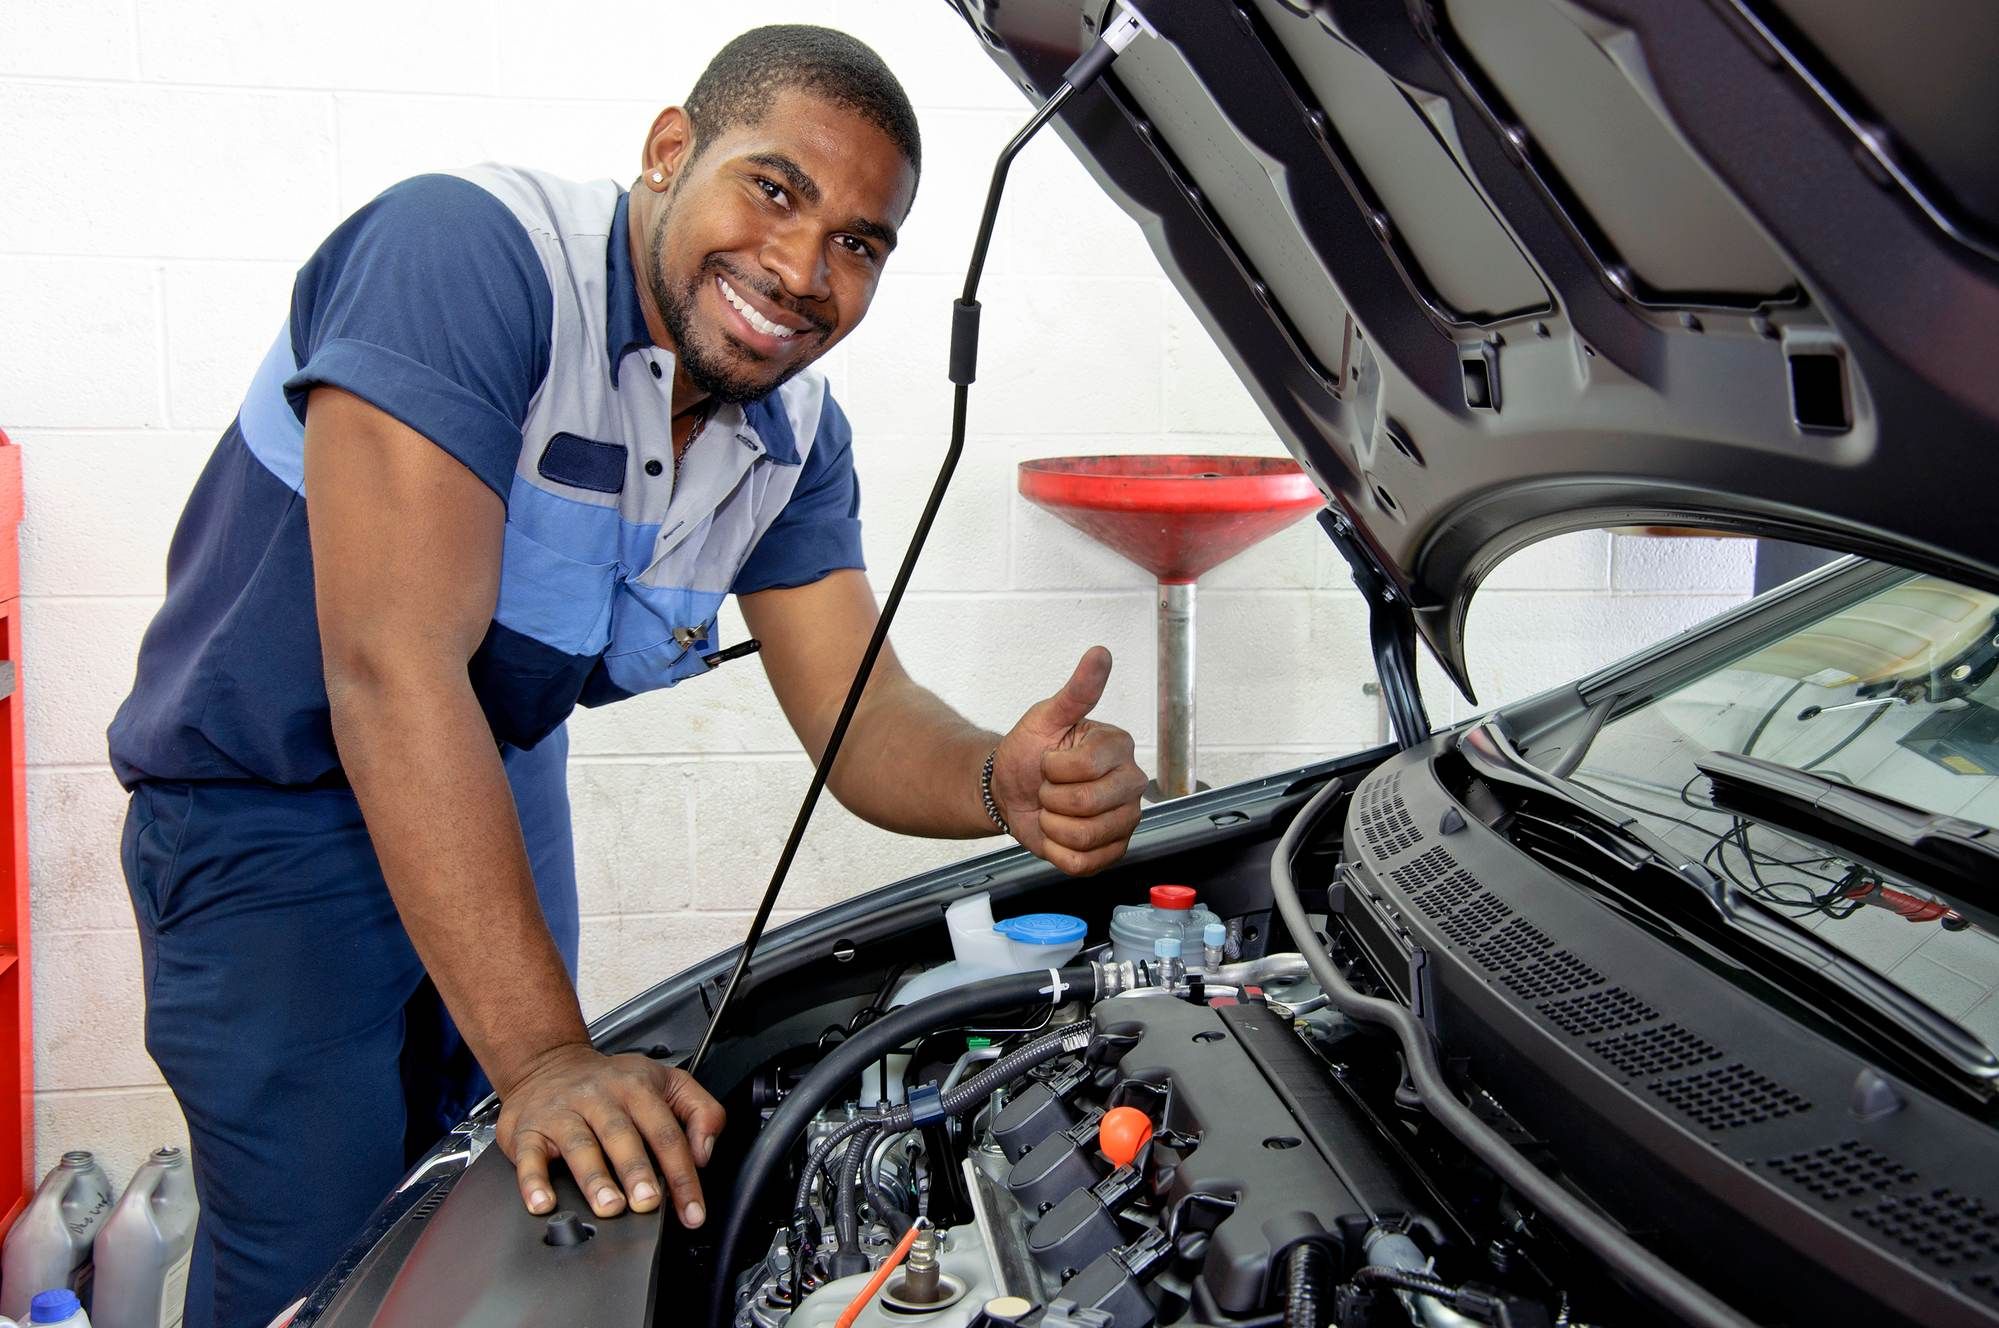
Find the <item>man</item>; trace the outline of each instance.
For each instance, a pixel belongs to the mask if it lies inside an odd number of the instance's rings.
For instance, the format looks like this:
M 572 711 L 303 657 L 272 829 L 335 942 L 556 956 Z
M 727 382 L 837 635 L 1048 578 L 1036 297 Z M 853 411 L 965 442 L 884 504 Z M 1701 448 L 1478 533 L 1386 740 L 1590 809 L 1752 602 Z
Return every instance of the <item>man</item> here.
M 188 1116 L 203 1216 L 189 1288 L 189 1324 L 259 1325 L 320 1273 L 421 1148 L 493 1083 L 504 1101 L 498 1134 L 530 1211 L 551 1209 L 550 1167 L 565 1162 L 600 1217 L 670 1203 L 688 1227 L 705 1218 L 697 1176 L 723 1123 L 721 1108 L 682 1071 L 591 1049 L 573 992 L 577 921 L 561 725 L 573 706 L 611 701 L 704 673 L 718 606 L 735 593 L 787 717 L 816 760 L 877 615 L 861 562 L 849 426 L 811 364 L 863 318 L 915 192 L 921 156 L 914 114 L 891 73 L 861 43 L 822 28 L 777 26 L 738 37 L 652 126 L 632 192 L 494 166 L 400 183 L 344 223 L 298 274 L 289 319 L 193 493 L 169 555 L 169 594 L 142 647 L 136 685 L 109 733 L 116 771 L 133 792 L 123 855 L 144 949 L 148 1044 Z M 1069 873 L 1094 872 L 1124 852 L 1142 784 L 1128 734 L 1087 720 L 1111 666 L 1101 647 L 1003 737 L 974 728 L 883 656 L 830 781 L 841 802 L 880 826 L 933 837 L 992 834 L 986 791 L 1015 839 Z

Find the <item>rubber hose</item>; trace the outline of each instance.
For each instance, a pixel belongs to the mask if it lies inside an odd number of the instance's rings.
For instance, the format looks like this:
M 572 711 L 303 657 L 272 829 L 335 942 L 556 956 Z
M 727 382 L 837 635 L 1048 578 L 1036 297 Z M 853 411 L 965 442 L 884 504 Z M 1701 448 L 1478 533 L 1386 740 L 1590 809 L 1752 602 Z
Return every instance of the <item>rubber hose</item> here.
M 1291 866 L 1302 842 L 1345 786 L 1336 776 L 1306 803 L 1284 832 L 1270 860 L 1273 902 L 1332 1005 L 1355 1022 L 1389 1028 L 1399 1040 L 1412 1083 L 1429 1113 L 1505 1183 L 1535 1204 L 1548 1218 L 1681 1321 L 1710 1328 L 1747 1328 L 1747 1321 L 1713 1295 L 1692 1282 L 1534 1166 L 1457 1098 L 1444 1078 L 1428 1031 L 1400 1002 L 1364 995 L 1350 984 L 1318 940 L 1299 898 Z
M 836 1249 L 841 1254 L 860 1253 L 859 1222 L 859 1201 L 861 1186 L 861 1174 L 865 1168 L 866 1157 L 880 1128 L 879 1124 L 872 1124 L 856 1134 L 848 1144 L 840 1166 L 841 1180 L 837 1188 L 835 1207 Z
M 878 1175 L 874 1168 L 868 1167 L 863 1170 L 862 1181 L 866 1197 L 876 1212 L 878 1218 L 889 1226 L 893 1235 L 899 1237 L 913 1221 L 913 1216 L 898 1206 L 880 1183 Z
M 815 1115 L 869 1063 L 918 1035 L 951 1026 L 973 1016 L 1046 998 L 1058 1001 L 1071 988 L 1093 998 L 1095 990 L 1094 970 L 1087 964 L 1062 968 L 1056 976 L 1062 990 L 1051 991 L 1048 970 L 1006 975 L 947 990 L 889 1012 L 840 1043 L 796 1085 L 754 1140 L 743 1162 L 718 1244 L 709 1308 L 710 1325 L 726 1325 L 733 1319 L 729 1304 L 734 1275 L 757 1200 L 782 1171 L 792 1147 Z
M 954 1117 L 985 1100 L 996 1088 L 1059 1054 L 1085 1046 L 1094 1028 L 1085 1021 L 1052 1032 L 994 1062 L 992 1066 L 940 1097 L 940 1109 Z M 841 1143 L 872 1122 L 897 1131 L 913 1127 L 913 1111 L 903 1104 L 878 1117 L 857 1118 L 814 1145 L 801 1172 L 793 1207 L 794 1217 L 808 1212 L 812 1182 Z M 829 1197 L 834 1176 L 828 1175 Z
M 1326 1251 L 1318 1244 L 1308 1241 L 1294 1247 L 1287 1256 L 1284 1328 L 1322 1328 L 1331 1316 L 1325 1297 L 1331 1272 L 1331 1261 Z
M 1356 1270 L 1353 1280 L 1357 1282 L 1381 1282 L 1398 1289 L 1435 1298 L 1449 1306 L 1455 1303 L 1458 1292 L 1456 1287 L 1430 1273 L 1376 1264 L 1371 1264 Z
M 959 1116 L 981 1103 L 997 1089 L 1056 1056 L 1085 1048 L 1094 1032 L 1094 1026 L 1086 1021 L 1064 1026 L 997 1060 L 985 1070 L 971 1077 L 940 1096 L 940 1108 L 949 1116 Z
M 801 1171 L 798 1187 L 795 1193 L 793 1208 L 794 1217 L 809 1212 L 811 1187 L 814 1180 L 825 1166 L 829 1158 L 840 1145 L 872 1122 L 870 1118 L 858 1118 L 847 1122 L 813 1146 Z M 829 1176 L 829 1199 L 831 1181 Z

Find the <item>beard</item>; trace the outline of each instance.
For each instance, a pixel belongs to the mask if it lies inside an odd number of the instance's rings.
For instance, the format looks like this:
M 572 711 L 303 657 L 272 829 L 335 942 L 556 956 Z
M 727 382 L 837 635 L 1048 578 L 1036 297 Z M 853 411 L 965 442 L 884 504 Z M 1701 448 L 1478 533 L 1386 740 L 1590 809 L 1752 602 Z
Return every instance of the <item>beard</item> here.
M 818 357 L 816 352 L 797 356 L 782 370 L 761 372 L 741 361 L 767 361 L 763 353 L 730 338 L 718 329 L 702 326 L 696 317 L 695 302 L 702 284 L 721 274 L 733 285 L 781 302 L 712 256 L 704 260 L 694 276 L 677 287 L 667 284 L 660 256 L 666 228 L 677 200 L 670 192 L 654 221 L 647 241 L 653 260 L 649 283 L 656 306 L 671 338 L 677 364 L 695 388 L 721 404 L 744 404 L 770 394 Z M 822 321 L 802 313 L 822 339 L 826 330 Z

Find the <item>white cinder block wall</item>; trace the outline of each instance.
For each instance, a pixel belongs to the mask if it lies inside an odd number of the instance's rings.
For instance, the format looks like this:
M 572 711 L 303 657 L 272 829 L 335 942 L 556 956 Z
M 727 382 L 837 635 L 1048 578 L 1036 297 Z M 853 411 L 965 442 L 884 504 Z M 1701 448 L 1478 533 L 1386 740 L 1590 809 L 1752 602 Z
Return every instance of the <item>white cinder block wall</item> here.
M 761 0 L 753 5 L 617 0 L 566 14 L 527 0 L 360 0 L 318 7 L 221 0 L 6 0 L 0 27 L 0 423 L 25 450 L 28 515 L 23 525 L 38 1131 L 42 1167 L 63 1147 L 96 1147 L 121 1183 L 143 1151 L 183 1131 L 143 1043 L 138 951 L 117 858 L 123 795 L 105 767 L 103 730 L 131 678 L 137 642 L 162 593 L 164 551 L 183 497 L 284 315 L 293 271 L 337 220 L 395 179 L 486 158 L 630 181 L 652 115 L 685 92 L 720 42 L 755 21 L 830 21 L 872 41 L 904 79 L 922 114 L 927 165 L 917 205 L 869 321 L 827 364 L 856 429 L 870 560 L 884 586 L 930 482 L 948 423 L 944 331 L 992 154 L 1026 107 L 941 0 Z M 966 712 L 1001 727 L 1063 680 L 1083 647 L 1108 643 L 1118 662 L 1101 714 L 1152 744 L 1152 599 L 1147 577 L 1017 498 L 1012 467 L 1030 456 L 1097 451 L 1279 451 L 1259 415 L 1129 225 L 1050 134 L 1020 162 L 983 293 L 988 314 L 967 456 L 895 641 L 914 673 Z M 808 773 L 754 662 L 574 721 L 572 774 L 583 898 L 583 1001 L 592 1014 L 740 935 Z M 1201 773 L 1217 784 L 1371 744 L 1376 736 L 1360 602 L 1309 521 L 1211 575 L 1201 591 Z M 1505 568 L 1474 614 L 1473 650 L 1487 701 L 1523 694 L 1698 620 L 1747 593 L 1749 546 L 1594 535 L 1542 545 Z M 813 907 L 964 853 L 969 845 L 897 839 L 830 808 L 814 827 L 785 903 Z M 1428 670 L 1433 713 L 1456 714 L 1435 668 Z

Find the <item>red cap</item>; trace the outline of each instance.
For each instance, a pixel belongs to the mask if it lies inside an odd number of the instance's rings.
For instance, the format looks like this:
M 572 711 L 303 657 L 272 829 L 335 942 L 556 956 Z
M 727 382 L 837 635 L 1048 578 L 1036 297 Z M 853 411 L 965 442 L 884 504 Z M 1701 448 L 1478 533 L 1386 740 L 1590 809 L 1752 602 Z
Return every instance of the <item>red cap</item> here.
M 1116 1166 L 1131 1165 L 1149 1140 L 1153 1132 L 1152 1122 L 1142 1110 L 1128 1106 L 1118 1106 L 1107 1111 L 1098 1124 L 1098 1146 L 1104 1156 Z
M 1149 893 L 1151 906 L 1158 909 L 1171 910 L 1188 910 L 1195 906 L 1197 896 L 1194 888 L 1184 885 L 1164 884 L 1151 887 Z

